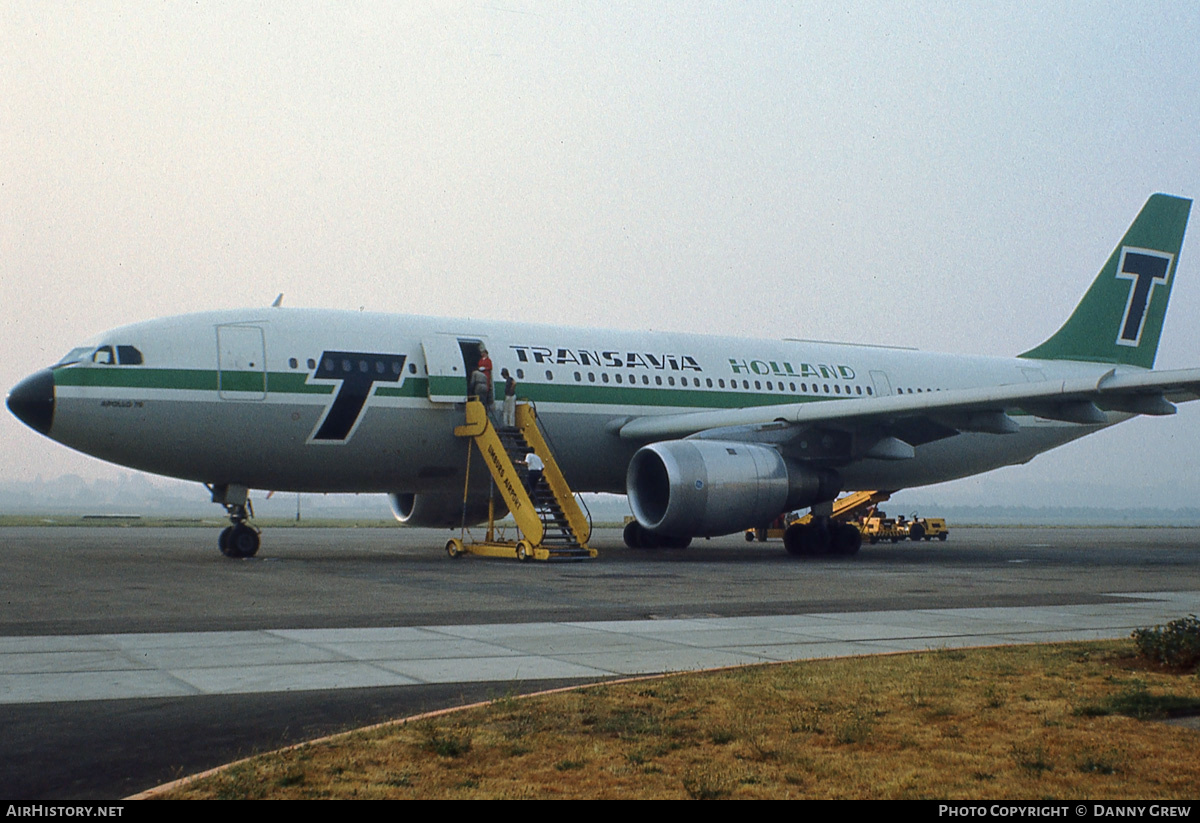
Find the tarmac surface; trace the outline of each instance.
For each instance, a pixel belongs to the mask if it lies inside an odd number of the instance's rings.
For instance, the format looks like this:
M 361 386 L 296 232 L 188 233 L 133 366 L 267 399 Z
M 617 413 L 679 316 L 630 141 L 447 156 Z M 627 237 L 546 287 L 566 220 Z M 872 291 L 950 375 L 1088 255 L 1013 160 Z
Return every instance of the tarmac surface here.
M 1200 610 L 1200 529 L 956 529 L 948 542 L 868 546 L 855 558 L 790 558 L 778 544 L 748 544 L 738 538 L 696 542 L 688 551 L 637 552 L 623 548 L 618 530 L 598 532 L 599 559 L 578 564 L 539 564 L 468 557 L 452 562 L 440 549 L 449 533 L 398 529 L 277 529 L 266 531 L 260 558 L 230 561 L 217 555 L 215 528 L 0 528 L 4 596 L 0 601 L 0 797 L 29 799 L 114 799 L 235 758 L 346 728 L 497 696 L 633 674 L 894 650 L 1127 636 L 1130 630 Z

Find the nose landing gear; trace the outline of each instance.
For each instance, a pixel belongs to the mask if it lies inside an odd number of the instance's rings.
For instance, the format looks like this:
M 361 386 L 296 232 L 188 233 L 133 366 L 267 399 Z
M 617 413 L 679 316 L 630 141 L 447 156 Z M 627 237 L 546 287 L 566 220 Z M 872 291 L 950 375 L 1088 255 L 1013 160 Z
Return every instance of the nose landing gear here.
M 231 558 L 247 558 L 255 556 L 260 546 L 261 530 L 247 522 L 253 517 L 253 509 L 248 497 L 248 491 L 246 487 L 231 485 L 215 485 L 210 487 L 213 501 L 222 505 L 227 511 L 231 524 L 220 533 L 218 541 L 219 549 L 224 556 Z

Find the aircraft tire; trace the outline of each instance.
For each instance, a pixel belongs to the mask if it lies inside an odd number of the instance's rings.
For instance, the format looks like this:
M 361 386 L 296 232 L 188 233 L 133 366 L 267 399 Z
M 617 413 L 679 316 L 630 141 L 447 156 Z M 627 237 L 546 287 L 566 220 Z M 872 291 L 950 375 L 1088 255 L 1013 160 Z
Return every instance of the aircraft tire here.
M 797 523 L 790 526 L 785 530 L 783 540 L 785 549 L 789 555 L 796 556 L 803 554 L 804 533 L 808 527 Z
M 805 531 L 803 540 L 801 542 L 802 554 L 815 556 L 830 553 L 834 545 L 832 530 L 828 525 L 824 527 L 814 524 L 809 524 Z
M 943 542 L 947 540 L 948 534 L 945 532 L 941 532 L 943 533 L 938 534 L 938 539 Z
M 234 558 L 239 556 L 233 549 L 231 545 L 230 538 L 235 527 L 229 526 L 220 532 L 218 543 L 219 549 L 223 556 Z
M 914 524 L 910 529 L 910 539 L 915 542 L 919 541 L 923 537 L 925 536 L 925 527 L 919 524 Z
M 640 525 L 635 521 L 631 521 L 624 526 L 623 535 L 623 539 L 627 548 L 634 549 L 642 548 L 639 538 L 642 531 Z
M 670 547 L 669 538 L 660 536 L 642 527 L 636 521 L 632 521 L 624 528 L 623 537 L 626 547 L 647 550 Z
M 661 543 L 664 548 L 673 549 L 685 549 L 689 547 L 692 541 L 692 537 L 669 537 L 661 539 Z
M 855 555 L 861 547 L 862 541 L 861 533 L 855 528 L 847 524 L 839 524 L 832 535 L 831 549 L 834 554 L 849 556 Z
M 260 537 L 256 530 L 243 524 L 234 527 L 228 539 L 230 550 L 229 556 L 233 557 L 248 558 L 256 555 L 260 546 Z

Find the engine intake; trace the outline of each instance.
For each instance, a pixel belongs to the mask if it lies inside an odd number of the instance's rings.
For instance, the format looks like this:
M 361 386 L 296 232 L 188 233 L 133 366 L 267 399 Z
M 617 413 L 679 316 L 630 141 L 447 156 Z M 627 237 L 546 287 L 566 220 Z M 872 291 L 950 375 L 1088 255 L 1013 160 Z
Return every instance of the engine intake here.
M 658 534 L 686 537 L 723 535 L 771 521 L 781 513 L 834 499 L 840 490 L 840 477 L 833 470 L 815 469 L 785 459 L 773 448 L 756 444 L 708 440 L 677 440 L 647 445 L 636 452 L 627 470 L 626 489 L 631 508 L 640 525 Z

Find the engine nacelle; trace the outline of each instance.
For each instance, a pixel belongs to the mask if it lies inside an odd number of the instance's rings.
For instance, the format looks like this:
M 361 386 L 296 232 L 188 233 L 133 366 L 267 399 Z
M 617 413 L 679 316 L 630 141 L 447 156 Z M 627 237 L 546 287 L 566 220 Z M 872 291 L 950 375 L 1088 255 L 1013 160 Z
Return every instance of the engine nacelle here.
M 389 499 L 393 514 L 397 521 L 409 526 L 436 528 L 458 528 L 463 522 L 463 499 L 461 493 L 435 494 L 391 493 Z M 488 520 L 488 499 L 473 494 L 467 501 L 465 524 L 472 527 Z M 507 514 L 507 508 L 502 500 L 496 499 L 494 518 L 499 519 Z
M 643 527 L 655 533 L 683 537 L 723 535 L 771 521 L 781 513 L 834 499 L 840 490 L 841 480 L 835 471 L 810 468 L 784 459 L 774 448 L 755 444 L 709 440 L 678 440 L 647 445 L 636 452 L 627 470 L 627 496 L 634 515 Z

